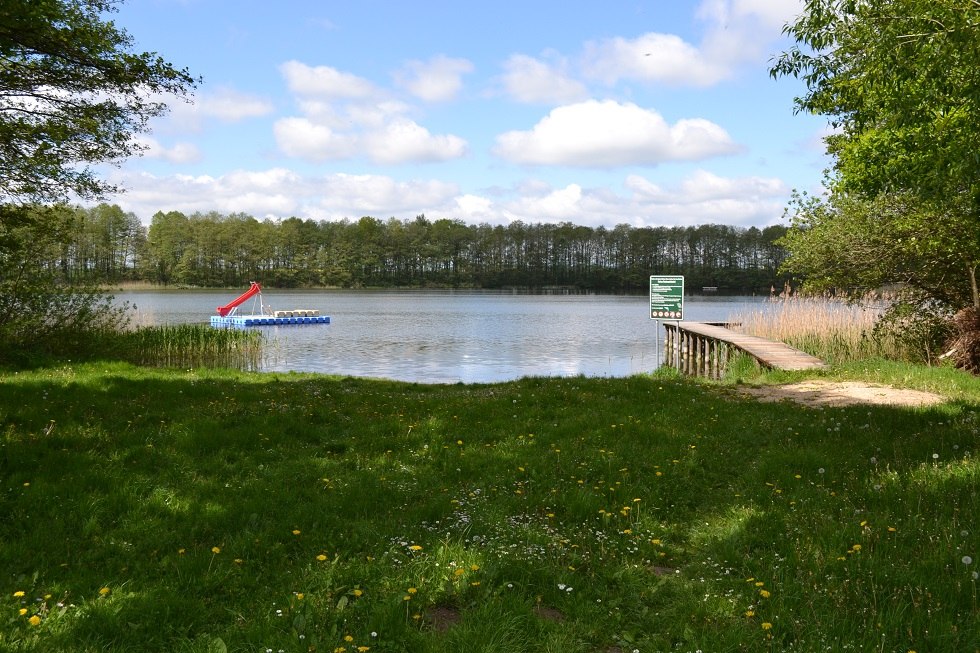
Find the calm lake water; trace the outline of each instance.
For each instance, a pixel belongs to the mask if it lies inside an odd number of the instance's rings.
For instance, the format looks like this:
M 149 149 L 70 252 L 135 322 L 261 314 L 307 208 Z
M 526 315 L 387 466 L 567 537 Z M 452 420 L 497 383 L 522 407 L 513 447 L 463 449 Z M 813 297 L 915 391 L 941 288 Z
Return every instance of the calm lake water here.
M 276 310 L 317 309 L 331 317 L 332 324 L 258 327 L 266 338 L 261 371 L 306 371 L 427 383 L 507 381 L 527 376 L 598 376 L 619 377 L 649 372 L 658 367 L 658 353 L 663 351 L 663 332 L 649 316 L 649 296 L 573 295 L 542 295 L 472 291 L 304 291 L 270 290 L 263 293 L 265 303 Z M 206 323 L 218 307 L 236 298 L 237 292 L 205 290 L 120 291 L 116 299 L 134 304 L 136 324 Z M 689 297 L 684 301 L 686 320 L 725 321 L 730 315 L 758 309 L 763 298 Z M 251 299 L 240 307 L 239 313 L 252 313 Z

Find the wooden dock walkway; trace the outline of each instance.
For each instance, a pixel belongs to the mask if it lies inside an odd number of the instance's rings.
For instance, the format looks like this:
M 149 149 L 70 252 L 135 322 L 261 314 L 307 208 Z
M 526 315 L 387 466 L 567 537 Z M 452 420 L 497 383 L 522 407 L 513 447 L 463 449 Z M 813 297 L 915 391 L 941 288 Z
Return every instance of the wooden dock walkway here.
M 665 363 L 677 367 L 686 374 L 719 378 L 722 374 L 731 349 L 739 350 L 753 357 L 764 366 L 781 370 L 797 370 L 826 369 L 826 364 L 818 358 L 779 342 L 735 332 L 719 324 L 682 321 L 664 323 L 667 335 L 665 354 Z

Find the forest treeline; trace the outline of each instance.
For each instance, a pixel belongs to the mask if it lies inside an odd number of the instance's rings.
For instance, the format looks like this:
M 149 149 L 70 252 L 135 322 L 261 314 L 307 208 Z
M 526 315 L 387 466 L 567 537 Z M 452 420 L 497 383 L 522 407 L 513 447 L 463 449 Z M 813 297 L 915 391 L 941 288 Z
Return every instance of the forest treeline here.
M 587 227 L 569 223 L 547 224 L 470 225 L 454 219 L 431 220 L 422 215 L 411 220 L 363 218 L 357 220 L 321 221 L 296 219 L 260 220 L 245 214 L 157 212 L 148 227 L 115 205 L 104 204 L 90 208 L 65 208 L 61 246 L 46 253 L 46 264 L 68 281 L 126 282 L 135 281 L 204 287 L 237 287 L 255 280 L 272 287 L 461 287 L 484 288 L 523 287 L 565 287 L 608 292 L 643 292 L 651 274 L 683 274 L 690 292 L 709 286 L 728 293 L 766 293 L 784 283 L 777 271 L 786 253 L 776 241 L 786 233 L 786 227 L 744 228 L 715 224 L 684 227 Z

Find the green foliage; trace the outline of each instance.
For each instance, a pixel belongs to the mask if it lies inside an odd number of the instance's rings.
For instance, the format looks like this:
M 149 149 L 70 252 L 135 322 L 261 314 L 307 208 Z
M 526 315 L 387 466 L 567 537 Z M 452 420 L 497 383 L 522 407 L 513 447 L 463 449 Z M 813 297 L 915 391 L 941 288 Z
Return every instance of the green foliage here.
M 0 10 L 0 94 L 5 99 L 0 111 L 0 198 L 4 201 L 39 202 L 62 201 L 73 195 L 96 198 L 115 188 L 95 176 L 92 165 L 118 161 L 142 149 L 131 137 L 146 130 L 148 121 L 164 112 L 166 107 L 158 98 L 162 95 L 182 96 L 196 83 L 186 70 L 178 70 L 154 53 L 133 53 L 131 37 L 103 15 L 116 10 L 116 0 L 5 0 Z
M 685 274 L 689 287 L 714 286 L 727 293 L 764 293 L 783 284 L 776 271 L 784 252 L 775 242 L 786 232 L 784 227 L 742 229 L 723 225 L 665 228 L 633 228 L 623 224 L 611 230 L 562 223 L 533 225 L 517 222 L 506 226 L 467 225 L 457 220 L 429 220 L 421 215 L 410 221 L 364 217 L 357 221 L 259 220 L 244 214 L 222 215 L 214 212 L 187 216 L 178 212 L 158 212 L 151 221 L 144 249 L 125 274 L 164 284 L 204 286 L 240 286 L 256 279 L 272 287 L 320 286 L 481 287 L 566 287 L 602 291 L 644 291 L 651 273 Z
M 842 184 L 849 190 L 872 196 L 898 189 L 911 189 L 921 196 L 947 199 L 966 193 L 973 204 L 977 199 L 977 182 L 980 178 L 980 158 L 976 154 L 980 97 L 980 8 L 973 0 L 808 0 L 804 12 L 785 31 L 800 44 L 782 55 L 773 67 L 772 75 L 792 75 L 803 78 L 809 92 L 797 101 L 798 110 L 829 116 L 839 132 L 828 138 L 829 152 L 836 157 Z
M 896 282 L 908 291 L 903 300 L 912 304 L 912 314 L 951 314 L 967 305 L 980 309 L 980 286 L 976 277 L 980 261 L 980 161 L 975 144 L 980 140 L 980 5 L 974 0 L 808 0 L 798 19 L 784 29 L 798 44 L 780 56 L 771 70 L 772 76 L 793 75 L 804 80 L 808 92 L 796 101 L 799 110 L 828 116 L 836 131 L 825 140 L 835 163 L 827 201 L 805 200 L 795 202 L 794 226 L 785 242 L 790 252 L 788 269 L 813 276 L 813 283 L 840 289 L 865 288 Z M 962 342 L 975 340 L 976 334 L 960 334 Z M 936 332 L 924 324 L 911 330 Z
M 0 647 L 3 651 L 330 651 L 368 646 L 371 651 L 839 651 L 864 650 L 973 651 L 980 645 L 976 590 L 980 543 L 974 517 L 980 510 L 980 387 L 976 378 L 951 370 L 865 362 L 845 375 L 947 392 L 952 399 L 943 406 L 915 410 L 883 406 L 813 409 L 742 399 L 723 387 L 669 377 L 529 379 L 504 384 L 432 386 L 305 375 L 138 369 L 114 363 L 70 365 L 0 376 Z
M 949 306 L 962 306 L 970 303 L 972 290 L 962 256 L 972 253 L 974 234 L 955 232 L 959 222 L 940 204 L 921 201 L 909 192 L 886 194 L 867 200 L 837 190 L 826 199 L 796 194 L 790 206 L 792 226 L 781 242 L 789 252 L 782 269 L 806 280 L 806 287 L 813 292 L 838 291 L 858 295 L 889 286 L 904 286 L 935 302 Z M 980 242 L 975 253 L 980 256 Z
M 21 208 L 0 204 L 0 343 L 0 363 L 24 364 L 49 357 L 86 356 L 98 351 L 105 339 L 126 325 L 125 308 L 113 305 L 112 297 L 102 293 L 98 287 L 90 284 L 68 284 L 63 282 L 63 271 L 59 266 L 67 233 L 74 232 L 76 215 L 71 209 L 62 206 Z

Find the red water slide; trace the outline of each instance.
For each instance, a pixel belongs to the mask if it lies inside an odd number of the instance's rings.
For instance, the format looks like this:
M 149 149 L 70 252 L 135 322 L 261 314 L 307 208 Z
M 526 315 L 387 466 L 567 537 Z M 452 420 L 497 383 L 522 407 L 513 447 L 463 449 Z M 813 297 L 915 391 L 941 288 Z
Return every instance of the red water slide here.
M 226 305 L 217 307 L 217 312 L 221 317 L 225 317 L 237 307 L 255 295 L 261 292 L 261 287 L 259 283 L 252 281 L 250 287 L 250 288 L 241 295 Z

